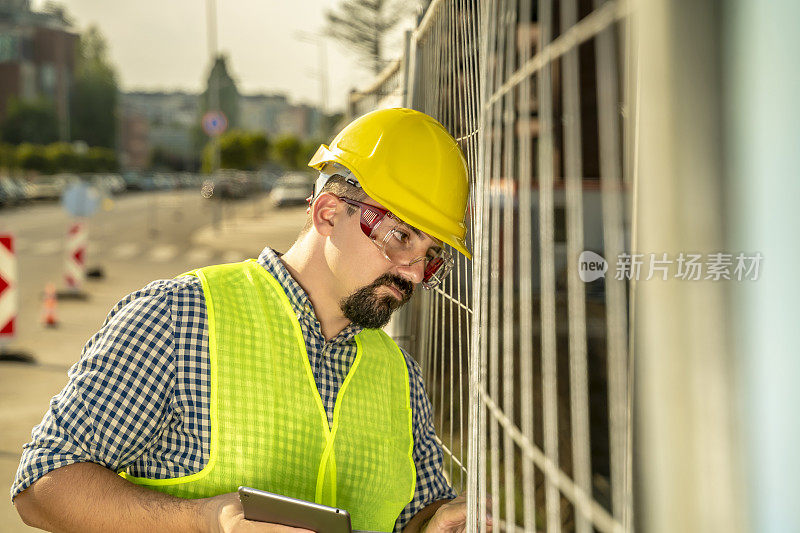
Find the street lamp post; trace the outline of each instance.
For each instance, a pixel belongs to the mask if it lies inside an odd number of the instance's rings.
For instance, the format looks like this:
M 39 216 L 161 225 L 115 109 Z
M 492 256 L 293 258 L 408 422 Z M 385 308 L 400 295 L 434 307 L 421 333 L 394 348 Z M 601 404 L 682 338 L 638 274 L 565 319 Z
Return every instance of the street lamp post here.
M 217 23 L 216 0 L 207 0 L 207 26 L 209 55 L 211 59 L 211 72 L 209 81 L 208 96 L 208 111 L 220 112 L 219 80 L 214 74 L 214 69 L 218 55 L 217 34 Z M 220 165 L 220 157 L 219 134 L 211 134 L 212 150 L 213 151 L 211 169 L 212 176 L 218 169 Z
M 208 111 L 212 111 L 219 114 L 220 110 L 219 78 L 214 71 L 218 55 L 217 30 L 217 19 L 216 0 L 207 0 L 207 27 L 209 54 L 211 61 L 211 68 L 209 80 L 208 95 Z M 211 174 L 212 179 L 220 167 L 220 153 L 219 132 L 214 131 L 210 133 L 212 148 Z M 216 202 L 216 208 L 214 211 L 214 226 L 217 231 L 220 230 L 224 212 L 224 201 L 220 199 L 222 201 Z

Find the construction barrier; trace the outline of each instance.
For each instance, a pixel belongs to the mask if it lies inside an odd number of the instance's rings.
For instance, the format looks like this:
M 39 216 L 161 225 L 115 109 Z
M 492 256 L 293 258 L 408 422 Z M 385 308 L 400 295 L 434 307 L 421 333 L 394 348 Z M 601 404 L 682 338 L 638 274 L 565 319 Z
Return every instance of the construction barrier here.
M 15 324 L 18 312 L 17 279 L 17 260 L 14 249 L 14 237 L 10 234 L 0 234 L 0 342 L 12 339 L 15 335 Z
M 86 250 L 88 242 L 88 230 L 86 224 L 82 222 L 74 222 L 70 227 L 68 233 L 66 251 L 65 269 L 64 280 L 68 292 L 80 292 L 86 277 Z

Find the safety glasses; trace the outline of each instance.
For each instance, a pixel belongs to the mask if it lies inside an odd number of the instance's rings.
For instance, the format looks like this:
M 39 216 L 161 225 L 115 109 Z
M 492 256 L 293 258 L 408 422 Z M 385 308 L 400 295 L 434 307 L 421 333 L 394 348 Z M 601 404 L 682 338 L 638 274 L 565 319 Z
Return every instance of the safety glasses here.
M 421 242 L 426 238 L 426 234 L 402 221 L 389 211 L 375 206 L 347 198 L 337 196 L 338 199 L 361 210 L 360 225 L 362 231 L 379 249 L 387 260 L 399 266 L 411 266 L 423 260 L 424 268 L 422 284 L 424 288 L 431 289 L 443 281 L 452 269 L 453 263 L 452 254 L 442 246 L 437 245 L 429 247 L 425 256 L 415 256 L 420 247 Z

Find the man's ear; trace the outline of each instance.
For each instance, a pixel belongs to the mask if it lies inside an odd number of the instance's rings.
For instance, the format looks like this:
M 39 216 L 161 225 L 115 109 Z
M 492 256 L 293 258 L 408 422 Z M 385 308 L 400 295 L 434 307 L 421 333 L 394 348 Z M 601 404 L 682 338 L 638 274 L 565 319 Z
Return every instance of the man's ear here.
M 340 203 L 337 197 L 330 193 L 322 193 L 314 202 L 311 208 L 312 222 L 316 231 L 322 235 L 331 235 L 335 220 L 337 215 L 336 210 Z

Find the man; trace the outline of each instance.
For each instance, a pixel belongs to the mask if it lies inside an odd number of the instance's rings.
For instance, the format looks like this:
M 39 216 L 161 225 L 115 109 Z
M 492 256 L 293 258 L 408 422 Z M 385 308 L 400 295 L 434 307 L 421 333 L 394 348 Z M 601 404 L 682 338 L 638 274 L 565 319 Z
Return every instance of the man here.
M 291 248 L 281 256 L 267 247 L 257 260 L 202 268 L 172 280 L 159 280 L 122 300 L 85 347 L 80 361 L 70 370 L 68 384 L 56 398 L 25 448 L 11 494 L 21 518 L 28 524 L 55 531 L 298 531 L 284 526 L 246 521 L 234 490 L 243 485 L 348 509 L 355 529 L 379 531 L 463 531 L 466 503 L 455 495 L 441 473 L 442 453 L 435 440 L 430 410 L 418 365 L 379 329 L 410 298 L 416 284 L 432 287 L 448 274 L 452 261 L 445 243 L 467 255 L 463 220 L 468 196 L 467 165 L 454 139 L 431 117 L 408 109 L 389 109 L 366 114 L 343 129 L 329 147 L 322 145 L 308 165 L 320 171 L 310 202 L 308 222 Z

